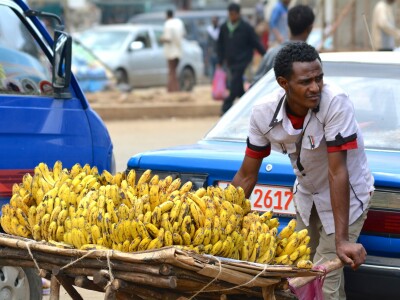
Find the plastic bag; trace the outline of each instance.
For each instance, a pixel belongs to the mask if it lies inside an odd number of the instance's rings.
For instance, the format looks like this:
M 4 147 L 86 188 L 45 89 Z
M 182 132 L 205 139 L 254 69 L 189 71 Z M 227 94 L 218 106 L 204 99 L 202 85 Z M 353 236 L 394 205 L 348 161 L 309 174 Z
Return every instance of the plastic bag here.
M 319 276 L 305 285 L 300 287 L 294 287 L 290 285 L 290 279 L 289 282 L 289 286 L 291 291 L 296 295 L 299 300 L 324 300 L 323 292 L 322 289 L 325 278 L 325 274 L 324 276 Z M 324 267 L 322 266 L 316 266 L 312 269 L 317 269 L 326 271 Z
M 229 91 L 227 90 L 226 83 L 226 76 L 227 78 L 225 71 L 221 68 L 217 68 L 214 75 L 212 83 L 212 96 L 214 100 L 224 100 L 228 95 Z

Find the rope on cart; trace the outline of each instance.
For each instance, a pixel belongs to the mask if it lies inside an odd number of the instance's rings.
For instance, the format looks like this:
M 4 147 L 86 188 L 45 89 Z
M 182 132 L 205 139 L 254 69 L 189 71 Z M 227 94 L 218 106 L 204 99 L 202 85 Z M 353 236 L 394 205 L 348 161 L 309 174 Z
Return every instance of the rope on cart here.
M 26 242 L 26 246 L 29 254 L 33 261 L 35 265 L 38 270 L 39 274 L 41 270 L 37 262 L 33 256 L 33 254 L 32 253 L 29 245 L 34 242 Z
M 113 282 L 114 278 L 113 274 L 112 273 L 111 264 L 112 264 L 110 260 L 110 253 L 114 252 L 112 251 L 107 251 L 107 261 L 109 272 L 110 280 L 107 285 L 106 288 Z
M 73 265 L 84 258 L 91 254 L 92 251 L 96 251 L 94 250 L 89 250 L 91 251 L 87 251 L 89 252 L 79 258 L 75 260 L 60 268 L 60 270 L 66 269 L 67 268 Z
M 228 291 L 236 289 L 247 285 L 253 282 L 254 281 L 267 270 L 268 264 L 265 264 L 262 271 L 256 275 L 250 280 L 249 281 L 239 285 L 234 286 L 230 288 L 223 289 L 213 290 L 204 291 L 205 289 L 206 288 L 216 280 L 221 273 L 222 272 L 221 263 L 217 257 L 213 257 L 216 258 L 218 260 L 220 268 L 219 274 L 209 283 L 199 291 L 193 296 L 188 300 L 190 300 L 195 296 L 201 293 L 202 292 L 215 292 Z
M 200 290 L 198 291 L 192 296 L 188 299 L 190 300 L 192 299 L 201 293 L 209 286 L 215 281 L 216 281 L 222 272 L 222 264 L 219 258 L 217 257 L 213 257 L 218 261 L 219 271 L 219 272 L 216 277 L 212 280 Z

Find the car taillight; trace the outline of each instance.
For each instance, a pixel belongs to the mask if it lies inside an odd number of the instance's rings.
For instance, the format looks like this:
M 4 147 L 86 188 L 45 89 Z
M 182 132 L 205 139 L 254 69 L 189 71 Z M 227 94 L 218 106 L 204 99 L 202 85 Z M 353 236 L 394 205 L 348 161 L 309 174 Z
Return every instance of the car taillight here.
M 12 185 L 15 183 L 21 183 L 23 175 L 27 173 L 31 173 L 32 175 L 33 171 L 31 170 L 23 170 L 20 169 L 16 170 L 0 170 L 0 198 L 4 198 L 11 197 L 12 193 Z
M 375 191 L 373 196 L 371 200 L 371 206 L 362 230 L 366 234 L 377 234 L 381 235 L 396 234 L 400 234 L 400 192 L 396 191 Z

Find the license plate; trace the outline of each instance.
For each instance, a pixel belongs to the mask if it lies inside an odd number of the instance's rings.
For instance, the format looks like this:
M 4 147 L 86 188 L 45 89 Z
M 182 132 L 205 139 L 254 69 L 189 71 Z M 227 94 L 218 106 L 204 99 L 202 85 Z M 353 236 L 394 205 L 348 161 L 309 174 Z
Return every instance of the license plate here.
M 285 187 L 277 186 L 263 185 L 257 184 L 254 188 L 250 198 L 252 210 L 261 211 L 268 211 L 273 210 L 274 214 L 285 215 L 292 215 L 292 216 L 296 214 L 294 205 L 293 200 L 293 193 L 289 188 Z M 218 182 L 218 187 L 225 188 L 228 184 L 228 182 Z

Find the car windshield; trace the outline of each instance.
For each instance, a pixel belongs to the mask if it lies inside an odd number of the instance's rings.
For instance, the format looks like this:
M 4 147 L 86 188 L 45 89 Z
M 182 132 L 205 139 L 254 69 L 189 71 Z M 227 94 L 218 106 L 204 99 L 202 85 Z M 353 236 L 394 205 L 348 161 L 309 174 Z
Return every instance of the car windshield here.
M 366 148 L 393 150 L 400 150 L 400 75 L 398 65 L 332 62 L 323 62 L 324 82 L 331 82 L 340 86 L 348 93 L 355 106 L 356 117 L 364 137 Z M 205 140 L 220 140 L 244 142 L 247 137 L 252 106 L 262 100 L 268 94 L 279 87 L 275 81 L 274 72 L 270 71 L 245 94 L 240 100 L 218 123 L 206 136 Z
M 128 36 L 129 32 L 125 31 L 116 31 L 118 30 L 108 31 L 98 30 L 96 31 L 86 31 L 79 34 L 77 38 L 83 45 L 93 51 L 100 50 L 116 50 L 120 49 Z

